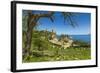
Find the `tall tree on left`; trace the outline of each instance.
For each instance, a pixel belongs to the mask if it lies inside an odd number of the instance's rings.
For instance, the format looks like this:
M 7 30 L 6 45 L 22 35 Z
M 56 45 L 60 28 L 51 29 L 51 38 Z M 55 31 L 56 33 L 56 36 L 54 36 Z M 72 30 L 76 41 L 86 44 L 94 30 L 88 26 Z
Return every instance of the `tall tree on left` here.
M 47 18 L 51 18 L 49 19 L 54 20 L 52 18 L 53 12 L 49 12 L 44 14 L 39 13 L 37 14 L 31 11 L 28 11 L 26 15 L 24 13 L 24 16 L 28 16 L 27 19 L 26 25 L 27 29 L 28 30 L 23 29 L 25 28 L 22 29 L 26 31 L 25 33 L 24 33 L 26 37 L 25 41 L 25 45 L 23 51 L 25 56 L 27 56 L 31 55 L 31 51 L 30 47 L 31 49 L 32 36 L 32 32 L 35 32 L 33 30 L 37 24 L 40 18 L 46 17 Z M 25 23 L 25 21 L 23 24 L 24 27 Z

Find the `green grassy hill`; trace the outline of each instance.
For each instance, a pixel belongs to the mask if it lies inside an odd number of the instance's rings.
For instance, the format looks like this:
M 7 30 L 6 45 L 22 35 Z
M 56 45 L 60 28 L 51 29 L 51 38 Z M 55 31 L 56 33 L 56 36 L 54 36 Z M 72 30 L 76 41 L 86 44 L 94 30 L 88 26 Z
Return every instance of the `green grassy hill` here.
M 62 61 L 67 60 L 65 61 L 70 60 L 84 60 L 91 59 L 91 51 L 90 46 L 86 47 L 82 46 L 82 48 L 81 45 L 87 45 L 86 43 L 82 43 L 82 41 L 80 44 L 79 40 L 77 43 L 77 41 L 73 43 L 80 45 L 79 47 L 76 47 L 72 46 L 68 48 L 63 48 L 60 46 L 54 44 L 50 42 L 49 41 L 49 37 L 50 39 L 51 32 L 47 31 L 34 31 L 32 36 L 32 40 L 31 47 L 32 55 L 29 56 L 29 59 L 26 60 L 24 57 L 23 62 L 37 62 L 52 61 Z M 23 35 L 23 51 L 24 49 L 24 45 L 25 35 Z

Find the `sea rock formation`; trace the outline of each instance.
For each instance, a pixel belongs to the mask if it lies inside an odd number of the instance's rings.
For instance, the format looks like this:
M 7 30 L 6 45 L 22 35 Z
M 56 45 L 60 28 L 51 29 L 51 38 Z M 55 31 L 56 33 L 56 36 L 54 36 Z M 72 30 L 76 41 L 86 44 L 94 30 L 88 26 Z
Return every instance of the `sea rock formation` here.
M 65 35 L 63 35 L 58 39 L 55 32 L 52 30 L 52 33 L 50 38 L 49 41 L 50 42 L 55 45 L 59 46 L 65 49 L 71 46 L 72 46 L 73 41 L 69 36 Z

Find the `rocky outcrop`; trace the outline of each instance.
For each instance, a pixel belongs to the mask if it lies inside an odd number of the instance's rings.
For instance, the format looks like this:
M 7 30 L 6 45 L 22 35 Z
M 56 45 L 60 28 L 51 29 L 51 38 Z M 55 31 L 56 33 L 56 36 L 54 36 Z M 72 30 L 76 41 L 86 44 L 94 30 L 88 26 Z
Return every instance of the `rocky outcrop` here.
M 68 42 L 63 42 L 53 39 L 48 41 L 50 42 L 61 47 L 65 49 L 71 46 L 72 46 L 73 40 L 68 40 Z
M 71 46 L 72 46 L 73 40 L 68 37 L 70 36 L 66 36 L 66 35 L 59 38 L 60 39 L 57 38 L 55 33 L 53 32 L 52 31 L 51 38 L 49 39 L 49 43 L 50 42 L 55 45 L 59 46 L 65 49 Z

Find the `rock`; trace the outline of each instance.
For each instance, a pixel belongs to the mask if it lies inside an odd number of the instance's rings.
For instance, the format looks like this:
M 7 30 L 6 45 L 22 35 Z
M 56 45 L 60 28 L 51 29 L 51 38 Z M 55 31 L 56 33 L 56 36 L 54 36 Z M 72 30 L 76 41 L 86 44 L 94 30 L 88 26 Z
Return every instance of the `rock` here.
M 69 35 L 61 35 L 60 39 L 57 38 L 56 31 L 55 33 L 52 29 L 52 33 L 51 31 L 49 42 L 57 46 L 64 48 L 64 49 L 69 47 L 72 46 L 73 40 L 71 39 Z
M 72 46 L 73 40 L 66 38 L 63 40 L 58 41 L 58 39 L 56 38 L 53 39 L 48 41 L 56 45 L 64 48 L 64 49 L 69 47 Z

